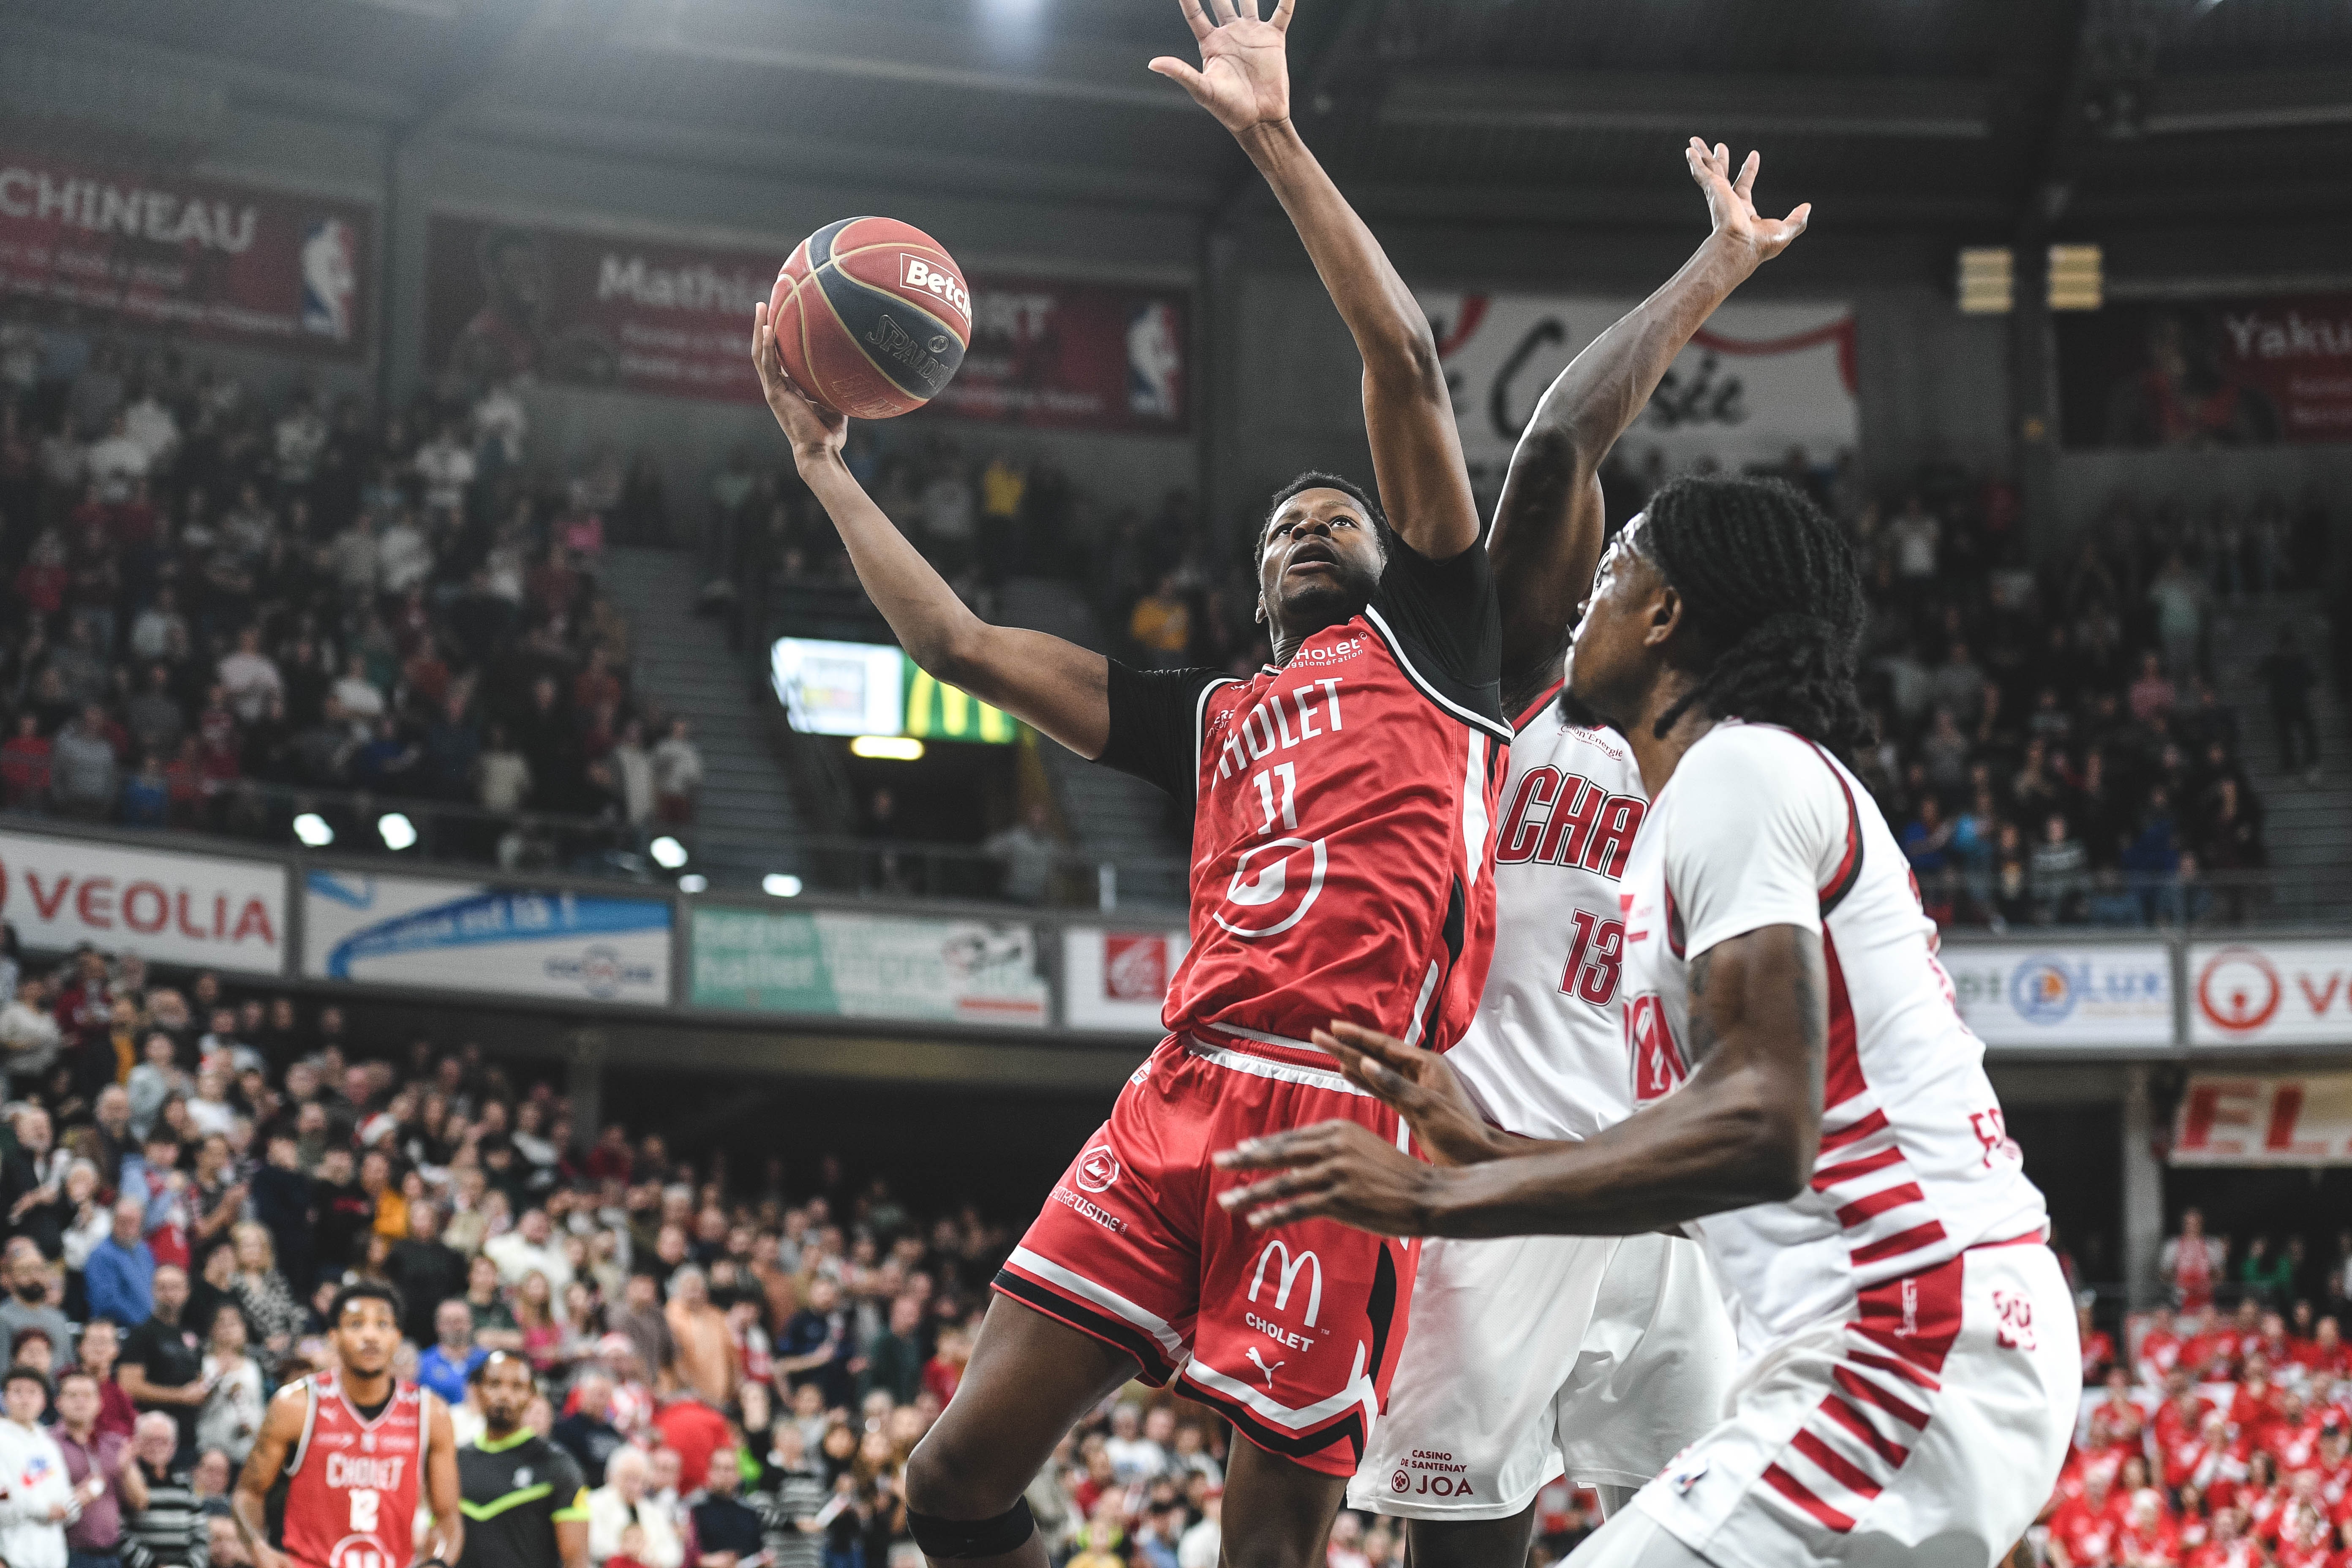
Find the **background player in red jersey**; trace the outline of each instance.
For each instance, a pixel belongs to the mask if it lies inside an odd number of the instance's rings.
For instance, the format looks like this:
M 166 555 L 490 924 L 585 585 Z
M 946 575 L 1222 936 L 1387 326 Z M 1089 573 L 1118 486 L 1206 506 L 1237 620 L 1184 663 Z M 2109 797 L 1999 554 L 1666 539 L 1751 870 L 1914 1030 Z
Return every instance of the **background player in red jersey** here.
M 358 1283 L 340 1290 L 330 1306 L 328 1340 L 337 1353 L 336 1368 L 293 1382 L 276 1394 L 232 1500 L 232 1513 L 258 1568 L 410 1568 L 412 1562 L 447 1568 L 462 1554 L 463 1540 L 456 1443 L 448 1409 L 430 1390 L 395 1381 L 390 1368 L 401 1341 L 399 1300 L 388 1287 Z M 283 1474 L 288 1479 L 281 1544 L 274 1549 L 266 1540 L 266 1499 Z M 419 1558 L 412 1535 L 421 1478 L 433 1516 L 425 1551 Z
M 1216 0 L 1214 19 L 1184 0 L 1202 64 L 1153 60 L 1234 133 L 1285 205 L 1363 358 L 1363 404 L 1380 495 L 1396 521 L 1349 481 L 1307 474 L 1276 495 L 1258 542 L 1260 605 L 1276 660 L 1245 681 L 1208 670 L 1137 672 L 1053 637 L 988 626 L 971 613 L 866 496 L 840 458 L 844 425 L 812 407 L 784 378 L 763 308 L 756 317 L 754 361 L 803 477 L 833 517 L 866 589 L 921 667 L 1034 724 L 1079 754 L 1151 780 L 1193 805 L 1192 946 L 1162 1013 L 1170 1036 L 1134 1076 L 995 1282 L 999 1293 L 956 1395 L 906 1470 L 910 1529 L 929 1558 L 1043 1568 L 1046 1558 L 1021 1495 L 1072 1421 L 1139 1372 L 1219 1408 L 1249 1441 L 1234 1452 L 1223 1506 L 1227 1561 L 1293 1568 L 1313 1559 L 1360 1455 L 1405 1330 L 1416 1248 L 1326 1226 L 1261 1238 L 1218 1206 L 1209 1153 L 1236 1135 L 1349 1117 L 1384 1139 L 1402 1136 L 1393 1114 L 1338 1075 L 1307 1036 L 1339 1013 L 1439 1047 L 1457 1037 L 1480 988 L 1492 940 L 1491 816 L 1508 730 L 1497 700 L 1499 622 L 1446 384 L 1424 312 L 1291 126 L 1285 42 L 1292 0 L 1266 19 Z

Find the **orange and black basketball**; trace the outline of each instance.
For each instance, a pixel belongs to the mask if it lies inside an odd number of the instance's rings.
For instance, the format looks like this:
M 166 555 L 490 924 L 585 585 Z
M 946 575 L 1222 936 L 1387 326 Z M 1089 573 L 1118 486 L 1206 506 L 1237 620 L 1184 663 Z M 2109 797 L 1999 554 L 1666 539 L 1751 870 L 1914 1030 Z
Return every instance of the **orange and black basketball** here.
M 779 274 L 772 298 L 771 315 L 783 367 L 805 395 L 841 413 L 866 420 L 892 417 L 919 407 L 944 386 L 960 365 L 971 335 L 971 298 L 961 269 L 940 244 L 914 226 L 884 217 L 860 216 L 827 224 L 796 247 Z

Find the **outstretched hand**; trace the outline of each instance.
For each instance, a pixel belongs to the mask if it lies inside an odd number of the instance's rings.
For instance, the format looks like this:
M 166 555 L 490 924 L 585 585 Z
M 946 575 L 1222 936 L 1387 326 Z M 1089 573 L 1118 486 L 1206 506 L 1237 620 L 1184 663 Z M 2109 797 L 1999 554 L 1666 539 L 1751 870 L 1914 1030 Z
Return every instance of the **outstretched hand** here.
M 1259 0 L 1206 0 L 1214 10 L 1214 22 L 1202 11 L 1202 0 L 1179 0 L 1201 49 L 1202 65 L 1198 69 L 1174 57 L 1161 56 L 1150 60 L 1149 69 L 1177 81 L 1236 137 L 1259 124 L 1281 122 L 1289 117 L 1286 39 L 1296 0 L 1279 0 L 1270 20 L 1259 19 Z
M 1429 1223 L 1433 1193 L 1443 1173 L 1411 1157 L 1357 1121 L 1336 1120 L 1248 1141 L 1213 1156 L 1220 1171 L 1272 1171 L 1278 1174 L 1218 1194 L 1218 1203 L 1228 1212 L 1242 1215 L 1253 1228 L 1264 1229 L 1321 1216 L 1380 1235 L 1424 1235 Z
M 1801 204 L 1784 218 L 1776 221 L 1759 216 L 1753 203 L 1753 187 L 1760 167 L 1760 153 L 1751 151 L 1734 176 L 1726 145 L 1717 142 L 1711 150 L 1700 138 L 1692 137 L 1685 156 L 1694 178 L 1705 194 L 1715 232 L 1748 248 L 1758 263 L 1775 257 L 1806 229 L 1810 216 L 1810 203 Z
M 766 301 L 755 305 L 752 358 L 767 403 L 792 444 L 796 464 L 838 453 L 846 438 L 847 417 L 812 400 L 800 390 L 784 370 Z
M 1312 1041 L 1338 1059 L 1343 1076 L 1400 1113 L 1431 1162 L 1443 1165 L 1473 1164 L 1502 1156 L 1504 1136 L 1487 1124 L 1473 1104 L 1455 1073 L 1440 1054 L 1411 1046 L 1379 1032 L 1352 1024 L 1336 1021 L 1328 1031 L 1314 1030 Z

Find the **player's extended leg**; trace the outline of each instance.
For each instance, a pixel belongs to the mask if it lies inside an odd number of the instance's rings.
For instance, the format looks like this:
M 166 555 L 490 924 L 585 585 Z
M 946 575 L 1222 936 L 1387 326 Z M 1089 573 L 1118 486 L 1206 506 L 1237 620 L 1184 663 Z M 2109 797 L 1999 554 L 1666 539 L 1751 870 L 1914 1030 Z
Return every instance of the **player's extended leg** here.
M 1345 1496 L 1349 1478 L 1311 1469 L 1240 1439 L 1234 1443 L 1228 1461 L 1223 1518 L 1221 1568 L 1305 1568 L 1322 1561 L 1328 1531 Z
M 1413 1518 L 1407 1521 L 1412 1568 L 1520 1568 L 1527 1561 L 1533 1536 L 1534 1502 L 1516 1515 L 1496 1520 L 1442 1520 Z M 1595 1485 L 1604 1519 L 1613 1518 L 1629 1504 L 1637 1488 L 1613 1485 Z
M 1407 1521 L 1411 1568 L 1525 1568 L 1532 1538 L 1535 1507 L 1532 1501 L 1517 1514 L 1494 1520 L 1445 1520 L 1413 1518 Z
M 905 1481 L 911 1531 L 931 1563 L 962 1568 L 1047 1568 L 1045 1546 L 1034 1530 L 1024 1499 L 1025 1489 L 1076 1421 L 1137 1373 L 1137 1361 L 1109 1344 L 1001 1295 L 992 1300 L 963 1377 L 947 1408 L 907 1460 Z

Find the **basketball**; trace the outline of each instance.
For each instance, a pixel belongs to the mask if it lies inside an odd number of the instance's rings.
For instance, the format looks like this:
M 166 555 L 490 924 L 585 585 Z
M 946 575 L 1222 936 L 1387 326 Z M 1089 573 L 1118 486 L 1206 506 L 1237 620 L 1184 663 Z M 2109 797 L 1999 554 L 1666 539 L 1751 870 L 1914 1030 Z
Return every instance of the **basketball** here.
M 781 269 L 772 295 L 771 314 L 781 360 L 794 383 L 809 396 L 840 413 L 865 420 L 894 417 L 923 405 L 947 384 L 961 364 L 971 334 L 971 298 L 961 269 L 938 241 L 911 226 L 884 217 L 862 216 L 831 222 L 801 242 Z

